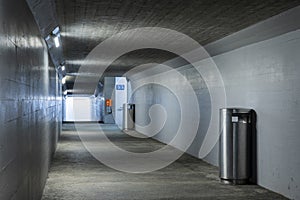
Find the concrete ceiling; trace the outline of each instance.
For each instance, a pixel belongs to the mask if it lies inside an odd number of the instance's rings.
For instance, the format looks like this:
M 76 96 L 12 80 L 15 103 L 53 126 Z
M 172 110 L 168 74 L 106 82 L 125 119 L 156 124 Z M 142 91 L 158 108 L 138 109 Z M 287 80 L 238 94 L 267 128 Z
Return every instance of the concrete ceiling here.
M 208 44 L 263 20 L 278 14 L 289 9 L 300 5 L 300 0 L 197 0 L 56 0 L 57 15 L 62 32 L 62 39 L 64 51 L 64 56 L 67 63 L 67 68 L 69 75 L 75 76 L 81 61 L 85 58 L 90 51 L 101 42 L 114 34 L 127 30 L 140 27 L 160 27 L 172 29 L 186 34 L 197 41 L 202 45 Z M 107 75 L 120 75 L 132 67 L 141 64 L 151 62 L 161 63 L 176 56 L 170 53 L 151 49 L 132 52 L 123 56 L 114 62 L 112 66 L 107 70 Z M 68 82 L 73 82 L 69 76 Z

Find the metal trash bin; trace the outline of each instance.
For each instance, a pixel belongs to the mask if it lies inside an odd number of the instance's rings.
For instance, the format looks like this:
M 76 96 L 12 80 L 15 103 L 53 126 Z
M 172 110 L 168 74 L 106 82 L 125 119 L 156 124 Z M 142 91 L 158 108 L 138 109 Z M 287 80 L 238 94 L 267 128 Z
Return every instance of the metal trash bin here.
M 126 103 L 124 104 L 123 105 L 123 130 L 131 130 L 135 128 L 135 104 L 130 104 Z
M 249 109 L 237 108 L 225 108 L 220 110 L 220 129 L 219 152 L 219 156 L 220 178 L 222 183 L 229 184 L 247 184 L 251 176 L 251 139 L 252 125 L 251 127 L 252 119 L 252 114 L 253 110 Z

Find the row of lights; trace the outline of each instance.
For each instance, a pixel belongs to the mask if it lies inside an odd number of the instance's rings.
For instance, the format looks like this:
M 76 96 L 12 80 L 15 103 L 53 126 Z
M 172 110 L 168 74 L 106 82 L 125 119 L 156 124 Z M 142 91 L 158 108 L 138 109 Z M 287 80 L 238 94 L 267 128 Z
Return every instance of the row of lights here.
M 59 27 L 56 27 L 45 39 L 45 40 L 47 44 L 49 49 L 54 48 L 52 47 L 59 48 L 61 44 L 60 39 L 60 32 Z M 58 77 L 62 77 L 61 82 L 63 86 L 66 84 L 66 71 L 65 73 L 66 68 L 64 64 L 64 62 L 57 67 L 57 71 L 60 76 Z M 63 94 L 66 95 L 67 95 L 67 89 L 64 89 Z
M 66 80 L 65 71 L 66 69 L 64 64 L 61 64 L 59 68 L 60 73 L 61 71 L 62 77 L 61 81 L 62 85 L 65 85 L 66 84 Z M 67 89 L 65 88 L 63 92 L 63 95 L 66 96 L 67 94 Z

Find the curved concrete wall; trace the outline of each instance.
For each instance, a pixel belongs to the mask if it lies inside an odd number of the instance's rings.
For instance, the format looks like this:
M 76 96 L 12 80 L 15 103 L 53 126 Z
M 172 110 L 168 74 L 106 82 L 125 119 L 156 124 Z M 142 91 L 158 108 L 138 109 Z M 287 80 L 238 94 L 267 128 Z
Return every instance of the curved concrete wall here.
M 48 171 L 50 159 L 55 150 L 57 138 L 60 131 L 61 111 L 61 106 L 59 96 L 60 91 L 54 67 L 49 66 L 48 53 L 45 45 L 40 35 L 34 19 L 25 1 L 19 0 L 0 0 L 0 66 L 1 70 L 0 77 L 0 200 L 16 199 L 29 200 L 40 199 L 42 194 Z
M 290 12 L 290 11 L 235 34 L 233 38 L 248 41 L 243 35 L 252 33 L 257 35 L 256 42 L 254 35 L 253 41 L 235 49 L 227 51 L 213 57 L 223 79 L 227 97 L 227 107 L 243 107 L 256 109 L 257 114 L 257 136 L 258 184 L 293 199 L 300 199 L 300 175 L 299 171 L 300 161 L 299 153 L 300 145 L 299 125 L 300 121 L 299 113 L 300 89 L 300 30 L 292 30 L 288 29 L 285 33 L 280 27 L 285 27 L 286 20 L 299 13 L 299 7 Z M 185 66 L 176 69 L 189 81 L 198 97 L 201 118 L 197 135 L 193 143 L 187 151 L 198 158 L 200 148 L 209 123 L 218 124 L 218 121 L 210 121 L 211 114 L 210 109 L 211 103 L 209 94 L 201 76 L 197 75 L 196 70 Z M 173 106 L 168 115 L 177 116 L 174 125 L 180 114 L 177 110 L 175 98 L 167 95 L 164 91 L 156 87 L 143 87 L 134 94 L 134 103 L 136 103 L 136 119 L 141 125 L 149 122 L 148 109 L 151 105 L 158 104 Z M 158 81 L 168 81 L 174 84 L 180 84 L 179 80 L 167 72 L 150 76 L 141 73 L 132 77 L 131 84 L 138 84 L 139 80 L 152 79 Z M 169 126 L 154 137 L 161 142 L 168 142 L 173 138 L 176 132 Z M 218 143 L 204 160 L 218 166 Z M 279 36 L 272 32 L 267 38 L 265 29 L 269 23 L 276 30 L 280 30 Z M 228 43 L 232 37 L 228 37 L 217 42 L 216 49 Z M 198 68 L 206 65 L 206 59 L 195 64 Z M 300 25 L 295 18 L 293 28 L 297 29 Z M 213 75 L 208 81 L 214 81 Z M 222 86 L 215 85 L 214 90 Z M 217 125 L 213 131 L 218 132 Z M 261 41 L 260 33 L 264 35 Z M 209 48 L 212 52 L 213 45 Z M 240 45 L 244 42 L 236 42 Z M 217 109 L 211 112 L 218 112 Z

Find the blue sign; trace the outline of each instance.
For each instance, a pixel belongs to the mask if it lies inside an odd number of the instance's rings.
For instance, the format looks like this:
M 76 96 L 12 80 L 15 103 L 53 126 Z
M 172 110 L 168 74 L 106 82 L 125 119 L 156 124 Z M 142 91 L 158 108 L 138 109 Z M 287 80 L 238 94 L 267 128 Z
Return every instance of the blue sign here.
M 120 85 L 116 85 L 116 90 L 125 90 L 125 85 L 121 84 Z

